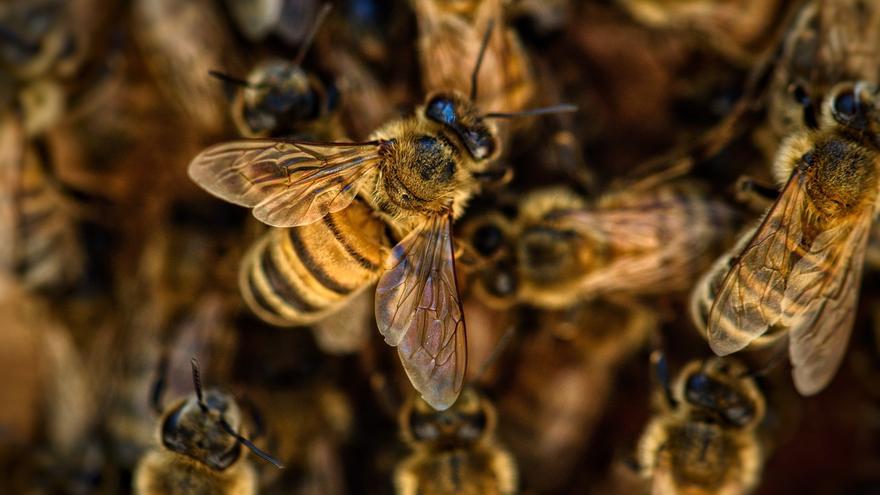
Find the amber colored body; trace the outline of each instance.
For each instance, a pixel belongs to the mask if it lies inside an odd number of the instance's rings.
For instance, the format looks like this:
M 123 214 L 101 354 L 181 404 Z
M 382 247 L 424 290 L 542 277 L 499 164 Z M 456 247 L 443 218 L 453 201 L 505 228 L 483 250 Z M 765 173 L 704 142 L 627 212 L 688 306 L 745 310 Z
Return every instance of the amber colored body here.
M 151 451 L 141 460 L 135 473 L 135 493 L 139 495 L 252 495 L 257 493 L 257 480 L 252 466 L 247 463 L 238 463 L 222 471 L 216 471 L 183 454 L 167 451 Z

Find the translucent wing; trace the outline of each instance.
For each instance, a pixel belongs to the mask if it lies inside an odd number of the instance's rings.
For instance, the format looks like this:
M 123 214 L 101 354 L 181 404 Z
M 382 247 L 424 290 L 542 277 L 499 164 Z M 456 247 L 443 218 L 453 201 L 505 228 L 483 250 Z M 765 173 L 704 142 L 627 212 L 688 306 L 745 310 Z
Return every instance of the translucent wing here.
M 210 147 L 194 158 L 189 167 L 189 175 L 198 184 L 209 192 L 227 201 L 254 209 L 254 216 L 266 224 L 277 227 L 291 227 L 313 223 L 328 213 L 338 211 L 348 206 L 357 193 L 357 181 L 380 160 L 381 141 L 362 143 L 332 143 L 324 144 L 271 140 L 231 141 Z
M 803 395 L 813 395 L 824 389 L 836 373 L 842 361 L 855 319 L 865 252 L 871 225 L 871 214 L 868 210 L 839 250 L 847 259 L 828 268 L 834 269 L 830 278 L 822 287 L 822 292 L 814 295 L 820 298 L 821 304 L 814 318 L 805 318 L 802 324 L 795 325 L 790 331 L 789 352 L 793 368 L 792 373 L 796 388 Z M 810 279 L 796 282 L 797 287 L 808 286 Z M 795 274 L 802 273 L 810 274 L 812 270 L 795 268 Z
M 818 321 L 831 294 L 837 294 L 845 277 L 849 254 L 854 246 L 853 241 L 860 237 L 856 231 L 864 228 L 850 223 L 830 228 L 818 216 L 810 214 L 812 209 L 801 183 L 803 173 L 795 171 L 783 189 L 779 198 L 767 214 L 725 278 L 710 311 L 707 330 L 710 346 L 717 355 L 726 355 L 740 350 L 773 327 L 804 329 L 805 322 Z
M 402 363 L 413 385 L 421 394 L 423 399 L 436 409 L 443 410 L 452 405 L 459 395 L 465 373 L 467 352 L 465 326 L 456 282 L 450 217 L 433 217 L 422 227 L 409 234 L 394 248 L 387 267 L 377 286 L 375 309 L 378 326 L 387 343 L 397 347 Z

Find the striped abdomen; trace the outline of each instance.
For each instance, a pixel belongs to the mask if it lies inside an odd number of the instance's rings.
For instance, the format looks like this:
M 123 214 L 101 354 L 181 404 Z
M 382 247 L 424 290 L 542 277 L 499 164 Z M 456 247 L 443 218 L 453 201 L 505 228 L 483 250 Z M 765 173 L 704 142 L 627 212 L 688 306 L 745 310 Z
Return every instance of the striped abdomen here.
M 60 192 L 50 180 L 38 154 L 33 148 L 27 148 L 24 152 L 18 170 L 10 170 L 12 183 L 5 186 L 12 188 L 2 208 L 2 223 L 0 235 L 5 244 L 0 250 L 0 259 L 5 267 L 18 277 L 24 286 L 31 289 L 57 289 L 73 283 L 82 272 L 83 256 L 75 222 Z
M 329 214 L 313 224 L 289 229 L 272 229 L 259 239 L 246 255 L 241 266 L 240 285 L 243 296 L 249 307 L 262 319 L 273 324 L 287 326 L 310 324 L 331 313 L 357 293 L 375 282 L 383 270 L 389 247 L 384 223 L 373 215 L 369 207 L 356 199 L 347 209 Z

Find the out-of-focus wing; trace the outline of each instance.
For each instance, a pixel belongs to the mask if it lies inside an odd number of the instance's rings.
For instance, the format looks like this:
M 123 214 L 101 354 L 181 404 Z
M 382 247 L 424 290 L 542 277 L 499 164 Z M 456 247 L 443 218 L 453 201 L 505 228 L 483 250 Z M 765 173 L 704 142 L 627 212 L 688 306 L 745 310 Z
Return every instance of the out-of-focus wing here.
M 357 193 L 357 181 L 371 168 L 379 163 L 382 142 L 350 143 L 312 143 L 272 140 L 249 140 L 231 142 L 212 146 L 195 157 L 189 167 L 189 175 L 198 184 L 209 192 L 229 202 L 252 208 L 255 217 L 266 224 L 277 227 L 291 227 L 313 223 L 328 213 L 338 211 L 348 206 Z
M 870 211 L 866 211 L 842 247 L 837 248 L 849 259 L 839 261 L 840 265 L 833 265 L 832 278 L 820 287 L 821 293 L 807 290 L 792 295 L 790 300 L 799 305 L 806 305 L 803 296 L 819 298 L 820 306 L 814 318 L 806 318 L 802 324 L 797 324 L 790 330 L 789 349 L 794 383 L 799 393 L 806 396 L 815 394 L 824 389 L 834 376 L 842 361 L 854 323 L 866 248 L 872 220 Z M 797 267 L 793 270 L 791 286 L 796 290 L 802 287 L 810 287 L 811 280 L 797 280 L 797 276 L 802 273 L 811 278 L 815 278 L 813 266 Z M 808 264 L 806 259 L 799 262 Z
M 467 355 L 465 324 L 456 281 L 450 216 L 437 216 L 427 221 L 425 225 L 409 234 L 394 248 L 385 272 L 377 285 L 375 313 L 379 329 L 388 344 L 397 347 L 403 365 L 412 384 L 426 402 L 436 409 L 443 410 L 452 405 L 459 395 L 465 374 Z

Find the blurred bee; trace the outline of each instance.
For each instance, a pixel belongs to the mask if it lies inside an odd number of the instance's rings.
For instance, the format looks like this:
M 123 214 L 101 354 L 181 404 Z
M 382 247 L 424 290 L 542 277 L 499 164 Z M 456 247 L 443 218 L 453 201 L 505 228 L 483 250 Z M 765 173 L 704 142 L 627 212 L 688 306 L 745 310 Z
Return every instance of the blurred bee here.
M 340 137 L 335 129 L 337 122 L 327 122 L 329 114 L 335 109 L 337 101 L 337 89 L 331 85 L 325 85 L 315 74 L 305 71 L 301 66 L 310 45 L 318 29 L 330 10 L 330 4 L 326 4 L 318 15 L 309 35 L 300 47 L 299 52 L 292 62 L 283 60 L 272 60 L 261 63 L 251 71 L 246 82 L 214 71 L 212 75 L 236 86 L 235 95 L 232 104 L 232 117 L 240 134 L 246 137 L 281 137 L 290 136 L 305 128 L 313 130 L 310 134 L 325 135 L 331 139 Z M 321 127 L 327 128 L 321 133 Z
M 269 322 L 290 325 L 311 323 L 339 309 L 341 305 L 377 280 L 375 311 L 379 330 L 389 345 L 396 346 L 411 382 L 429 403 L 441 410 L 452 405 L 461 388 L 466 366 L 466 337 L 455 272 L 451 222 L 463 213 L 466 202 L 478 189 L 481 181 L 498 176 L 492 165 L 501 148 L 490 119 L 521 115 L 574 110 L 566 105 L 516 114 L 481 113 L 472 101 L 455 92 L 431 94 L 413 116 L 393 121 L 374 132 L 371 141 L 359 143 L 315 143 L 275 140 L 253 140 L 214 145 L 195 157 L 189 167 L 190 178 L 209 192 L 227 201 L 252 208 L 256 218 L 270 226 L 299 228 L 272 229 L 260 239 L 243 259 L 240 282 L 244 298 L 257 315 Z M 398 242 L 388 257 L 388 246 Z
M 670 389 L 664 359 L 654 357 L 663 389 L 658 391 L 657 403 L 661 406 L 659 412 L 648 424 L 638 446 L 639 463 L 644 477 L 651 479 L 652 493 L 658 495 L 681 494 L 710 494 L 733 495 L 750 493 L 758 483 L 765 458 L 756 428 L 763 419 L 765 411 L 765 399 L 744 365 L 736 361 L 716 358 L 706 361 L 693 361 L 683 368 Z
M 873 3 L 860 0 L 813 0 L 802 5 L 782 42 L 781 53 L 769 82 L 767 106 L 772 145 L 769 149 L 776 150 L 780 140 L 796 132 L 817 128 L 822 118 L 821 107 L 829 90 L 839 82 L 864 80 L 877 83 L 880 73 L 880 8 Z
M 651 27 L 689 31 L 699 36 L 700 40 L 711 44 L 712 48 L 729 59 L 746 65 L 753 62 L 765 42 L 773 38 L 772 34 L 786 3 L 779 0 L 727 0 L 723 1 L 703 0 L 690 1 L 646 0 L 619 0 L 623 7 L 640 22 Z
M 173 0 L 137 0 L 132 6 L 135 39 L 146 61 L 146 65 L 163 94 L 187 119 L 188 123 L 203 134 L 215 134 L 222 131 L 226 123 L 222 110 L 225 97 L 223 90 L 210 79 L 209 70 L 221 67 L 237 68 L 237 53 L 231 43 L 231 36 L 216 5 L 207 0 L 196 0 L 184 2 Z
M 509 452 L 497 443 L 495 438 L 496 412 L 489 400 L 474 388 L 466 386 L 456 402 L 447 410 L 437 411 L 429 404 L 416 397 L 407 402 L 401 410 L 399 420 L 403 437 L 414 452 L 397 466 L 394 476 L 395 491 L 400 495 L 431 494 L 513 494 L 518 492 L 518 478 L 516 462 Z
M 710 346 L 717 355 L 725 355 L 741 350 L 760 337 L 783 333 L 787 336 L 795 386 L 803 396 L 818 393 L 831 381 L 841 363 L 854 321 L 867 243 L 878 200 L 878 170 L 880 150 L 877 88 L 870 83 L 841 83 L 833 88 L 823 105 L 822 120 L 818 130 L 795 134 L 783 143 L 775 163 L 775 175 L 782 188 L 781 193 L 757 227 L 746 234 L 726 257 L 729 261 L 719 261 L 693 294 L 712 301 L 692 302 L 697 325 L 705 326 Z
M 490 304 L 501 305 L 523 302 L 545 308 L 565 308 L 579 301 L 610 294 L 664 294 L 687 290 L 711 258 L 731 233 L 734 219 L 733 212 L 721 202 L 710 198 L 698 188 L 689 184 L 668 184 L 652 190 L 610 193 L 603 196 L 592 206 L 570 191 L 554 188 L 535 191 L 521 200 L 516 218 L 511 221 L 496 213 L 462 227 L 463 234 L 480 256 L 494 259 L 476 278 L 475 292 Z
M 464 93 L 473 88 L 479 87 L 481 92 L 472 94 L 472 98 L 481 108 L 495 110 L 520 111 L 530 104 L 536 93 L 535 80 L 527 54 L 514 30 L 507 28 L 492 30 L 492 24 L 504 18 L 503 0 L 410 0 L 419 26 L 418 50 L 422 69 L 423 85 L 426 92 L 455 90 Z M 481 40 L 485 36 L 490 36 L 483 60 L 485 68 L 479 76 L 478 84 L 467 78 L 468 74 L 461 70 L 461 60 L 472 60 L 480 54 Z
M 586 450 L 595 427 L 606 410 L 606 404 L 613 390 L 617 373 L 622 364 L 644 345 L 658 326 L 656 315 L 643 306 L 627 302 L 601 300 L 583 303 L 562 311 L 542 311 L 536 316 L 536 332 L 525 335 L 513 357 L 509 378 L 500 383 L 498 406 L 501 418 L 499 429 L 519 463 L 524 486 L 541 493 L 558 493 L 566 484 Z
M 41 151 L 39 144 L 27 140 L 23 124 L 15 116 L 7 115 L 0 125 L 0 167 L 2 171 L 4 193 L 0 197 L 0 245 L 0 264 L 7 274 L 16 276 L 24 287 L 31 290 L 57 290 L 69 287 L 81 276 L 84 262 L 83 254 L 74 219 L 60 189 L 47 170 L 51 158 Z
M 279 468 L 283 467 L 280 463 L 256 447 L 242 435 L 242 412 L 236 402 L 229 394 L 213 389 L 202 391 L 197 360 L 193 359 L 192 369 L 195 392 L 189 397 L 183 398 L 166 408 L 159 422 L 158 435 L 159 447 L 145 454 L 138 464 L 133 479 L 134 492 L 139 495 L 181 493 L 212 494 L 257 494 L 257 477 L 251 464 L 246 460 L 243 445 L 259 457 Z

